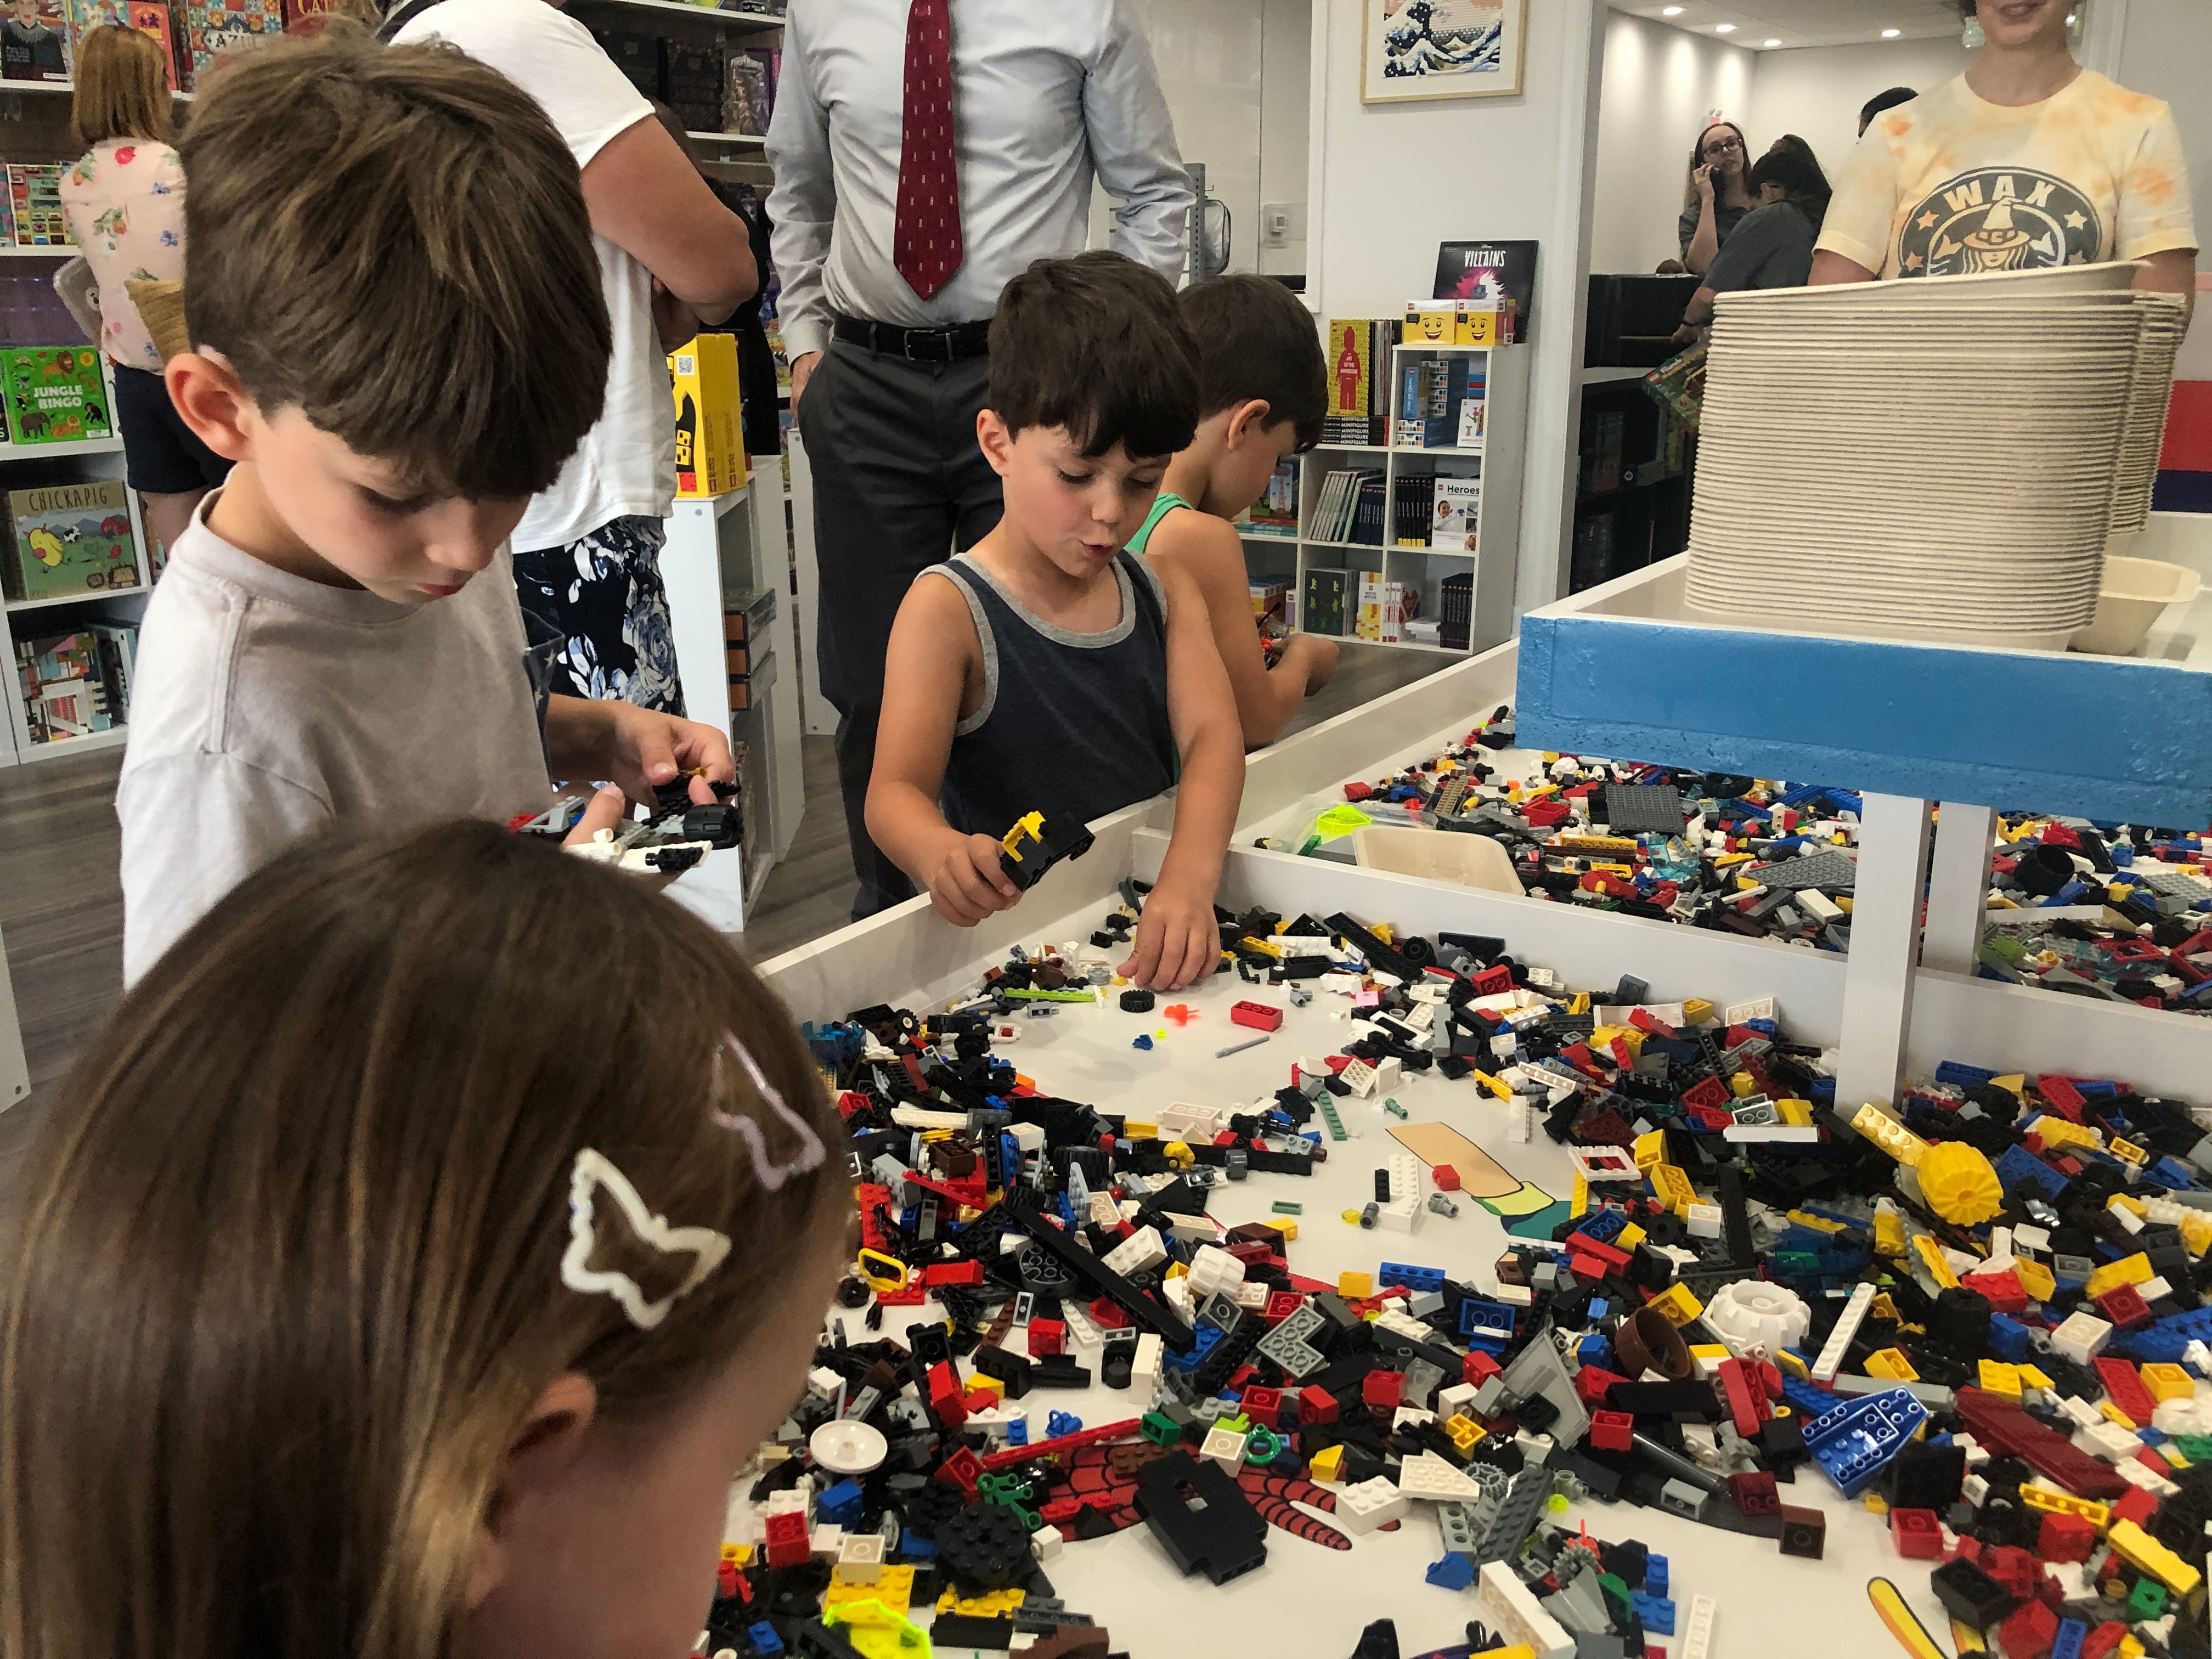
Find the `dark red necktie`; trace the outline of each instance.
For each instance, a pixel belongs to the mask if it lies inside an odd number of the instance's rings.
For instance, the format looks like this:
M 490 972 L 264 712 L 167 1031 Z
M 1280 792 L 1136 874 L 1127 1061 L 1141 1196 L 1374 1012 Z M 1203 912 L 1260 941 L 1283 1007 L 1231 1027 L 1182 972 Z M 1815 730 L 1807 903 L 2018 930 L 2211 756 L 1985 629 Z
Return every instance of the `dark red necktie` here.
M 964 258 L 954 141 L 951 59 L 950 47 L 950 0 L 912 0 L 907 27 L 901 161 L 894 245 L 894 265 L 919 297 L 927 300 L 939 291 Z

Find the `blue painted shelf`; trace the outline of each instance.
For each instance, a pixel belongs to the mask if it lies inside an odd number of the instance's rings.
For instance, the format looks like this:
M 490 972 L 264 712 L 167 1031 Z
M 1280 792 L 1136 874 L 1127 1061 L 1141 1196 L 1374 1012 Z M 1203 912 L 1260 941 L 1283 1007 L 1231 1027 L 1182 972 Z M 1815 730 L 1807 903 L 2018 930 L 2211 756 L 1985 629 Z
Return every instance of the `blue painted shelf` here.
M 1827 784 L 1900 796 L 2190 829 L 2212 823 L 2212 520 L 2159 514 L 2134 551 L 2197 568 L 2209 591 L 2190 605 L 2170 607 L 2133 657 L 1986 649 L 1714 625 L 1692 617 L 1682 603 L 1685 556 L 1526 614 L 1522 622 L 1516 725 L 1520 745 Z

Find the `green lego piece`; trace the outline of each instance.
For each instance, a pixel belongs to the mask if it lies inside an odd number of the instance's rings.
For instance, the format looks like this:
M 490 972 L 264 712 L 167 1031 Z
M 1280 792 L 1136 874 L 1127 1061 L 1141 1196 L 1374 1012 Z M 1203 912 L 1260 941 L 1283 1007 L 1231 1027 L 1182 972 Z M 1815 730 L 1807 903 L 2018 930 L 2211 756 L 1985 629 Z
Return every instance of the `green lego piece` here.
M 2182 1435 L 2174 1437 L 2174 1443 L 2190 1465 L 2212 1462 L 2212 1437 Z
M 1271 1463 L 1282 1451 L 1284 1442 L 1275 1432 L 1262 1425 L 1255 1425 L 1247 1437 L 1247 1455 L 1251 1462 L 1262 1464 Z
M 2145 1577 L 2138 1581 L 2128 1601 L 2130 1622 L 2156 1620 L 2163 1614 L 2167 1597 L 2166 1588 L 2152 1577 Z
M 1316 1097 L 1315 1103 L 1327 1127 L 1333 1140 L 1342 1141 L 1349 1139 L 1330 1096 L 1324 1093 Z
M 1409 1120 L 1409 1111 L 1393 1098 L 1384 1101 L 1384 1109 L 1387 1113 L 1402 1121 Z
M 1165 1447 L 1172 1447 L 1179 1443 L 1182 1437 L 1181 1429 L 1172 1419 L 1161 1413 L 1152 1412 L 1145 1414 L 1139 1424 L 1139 1431 L 1143 1437 L 1153 1443 Z
M 1298 1216 L 1303 1214 L 1303 1206 L 1299 1202 L 1278 1200 L 1270 1204 L 1271 1213 L 1280 1215 Z M 2191 1462 L 2200 1461 L 2192 1457 Z
M 1011 1000 L 1053 1002 L 1057 1003 L 1093 1003 L 1098 999 L 1092 990 L 1046 990 L 1029 988 L 999 991 L 994 994 Z

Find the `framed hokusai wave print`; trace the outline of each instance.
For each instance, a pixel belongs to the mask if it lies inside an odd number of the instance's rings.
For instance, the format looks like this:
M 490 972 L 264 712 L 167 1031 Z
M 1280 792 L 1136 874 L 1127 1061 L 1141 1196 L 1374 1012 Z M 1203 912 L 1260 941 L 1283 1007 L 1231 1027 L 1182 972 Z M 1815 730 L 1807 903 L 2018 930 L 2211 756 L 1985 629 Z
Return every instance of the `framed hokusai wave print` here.
M 1364 0 L 1363 102 L 1370 103 L 1512 95 L 1521 94 L 1528 0 Z

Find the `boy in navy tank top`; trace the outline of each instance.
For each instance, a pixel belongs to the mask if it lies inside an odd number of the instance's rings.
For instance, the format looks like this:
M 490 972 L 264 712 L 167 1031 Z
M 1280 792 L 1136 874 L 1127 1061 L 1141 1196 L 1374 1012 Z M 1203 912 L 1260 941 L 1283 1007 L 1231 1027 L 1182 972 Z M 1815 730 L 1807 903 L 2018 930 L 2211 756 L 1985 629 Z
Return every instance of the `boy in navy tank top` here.
M 1022 896 L 1001 871 L 1000 838 L 1027 812 L 1086 823 L 1173 787 L 1177 800 L 1171 842 L 1121 973 L 1146 988 L 1180 989 L 1214 972 L 1220 952 L 1212 901 L 1243 787 L 1243 735 L 1233 692 L 1212 638 L 1205 603 L 1186 573 L 1158 570 L 1125 547 L 1149 516 L 1169 459 L 1192 441 L 1200 400 L 1192 345 L 1166 280 L 1119 254 L 1097 252 L 1036 263 L 1006 287 L 990 326 L 990 401 L 978 418 L 978 443 L 1005 487 L 1005 517 L 970 550 L 918 576 L 893 625 L 866 822 L 874 842 L 928 892 L 940 915 L 967 927 Z

